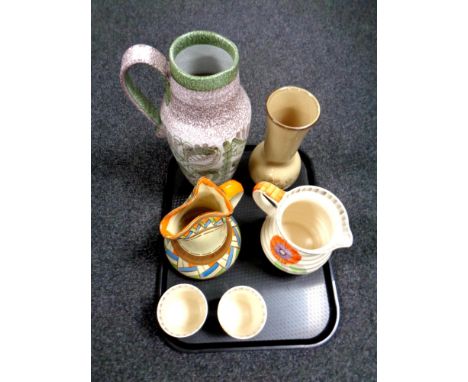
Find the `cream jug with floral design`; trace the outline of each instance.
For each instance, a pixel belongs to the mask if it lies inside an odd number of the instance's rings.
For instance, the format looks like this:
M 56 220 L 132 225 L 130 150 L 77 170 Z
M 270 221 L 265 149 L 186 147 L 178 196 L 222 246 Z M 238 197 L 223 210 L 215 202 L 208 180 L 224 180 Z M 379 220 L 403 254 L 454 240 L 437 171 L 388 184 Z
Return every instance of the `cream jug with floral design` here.
M 203 31 L 193 31 L 178 37 L 170 46 L 168 59 L 156 49 L 148 45 L 140 44 L 130 47 L 123 55 L 120 73 L 120 82 L 126 94 L 135 105 L 157 128 L 157 135 L 161 137 L 166 136 L 172 152 L 186 178 L 194 185 L 201 176 L 205 176 L 217 184 L 221 184 L 231 178 L 236 169 L 244 150 L 250 127 L 251 113 L 251 106 L 249 98 L 240 83 L 239 74 L 239 54 L 236 45 L 226 38 L 213 32 Z M 145 64 L 157 70 L 163 75 L 165 86 L 164 97 L 159 111 L 141 92 L 130 77 L 129 69 L 136 64 Z
M 260 238 L 263 250 L 266 256 L 276 267 L 285 272 L 298 275 L 311 273 L 318 269 L 327 262 L 333 251 L 339 248 L 350 247 L 353 242 L 353 236 L 350 229 L 348 216 L 345 208 L 339 199 L 329 191 L 320 187 L 308 185 L 298 187 L 286 192 L 271 183 L 262 181 L 256 184 L 253 193 L 253 198 L 256 203 L 267 215 L 261 230 Z

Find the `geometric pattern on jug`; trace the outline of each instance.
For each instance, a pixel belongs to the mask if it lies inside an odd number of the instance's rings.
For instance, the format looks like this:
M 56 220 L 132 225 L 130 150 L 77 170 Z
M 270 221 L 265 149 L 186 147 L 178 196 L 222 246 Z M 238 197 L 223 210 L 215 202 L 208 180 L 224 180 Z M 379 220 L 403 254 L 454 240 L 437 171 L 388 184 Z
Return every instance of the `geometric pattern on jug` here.
M 166 256 L 173 268 L 183 275 L 195 279 L 209 279 L 219 276 L 228 270 L 235 262 L 239 254 L 241 246 L 241 236 L 239 227 L 235 219 L 231 218 L 231 225 L 233 229 L 233 233 L 230 245 L 223 256 L 216 261 L 202 265 L 196 265 L 188 262 L 177 255 L 170 240 L 165 239 L 164 242 Z

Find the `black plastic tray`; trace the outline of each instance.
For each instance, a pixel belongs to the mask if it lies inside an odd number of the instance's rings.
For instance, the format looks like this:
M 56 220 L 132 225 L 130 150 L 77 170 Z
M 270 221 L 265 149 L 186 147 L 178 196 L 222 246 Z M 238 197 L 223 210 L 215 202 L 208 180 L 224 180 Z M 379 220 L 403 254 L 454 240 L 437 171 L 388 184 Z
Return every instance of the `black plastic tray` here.
M 254 146 L 247 146 L 237 170 L 233 178 L 241 182 L 244 188 L 244 196 L 234 211 L 234 216 L 239 224 L 242 238 L 241 249 L 237 262 L 224 274 L 211 280 L 193 280 L 179 274 L 172 268 L 165 256 L 162 239 L 158 246 L 158 256 L 164 257 L 159 266 L 157 285 L 157 300 L 171 286 L 181 283 L 193 284 L 202 290 L 208 300 L 209 308 L 208 318 L 200 331 L 194 335 L 186 338 L 178 339 L 169 336 L 160 330 L 162 336 L 170 346 L 180 351 L 226 351 L 246 349 L 296 348 L 318 346 L 327 341 L 335 332 L 339 319 L 339 304 L 330 261 L 317 271 L 303 276 L 289 275 L 275 268 L 264 255 L 260 243 L 260 231 L 265 215 L 255 204 L 251 196 L 254 185 L 248 173 L 248 159 Z M 258 289 L 267 303 L 268 317 L 265 327 L 260 334 L 250 340 L 236 340 L 224 333 L 217 319 L 217 306 L 222 294 L 230 288 L 237 285 L 246 285 Z M 168 167 L 168 174 L 163 200 L 162 217 L 168 212 L 185 201 L 193 187 L 183 176 L 173 157 Z M 308 156 L 300 152 L 302 163 L 301 173 L 293 187 L 305 184 L 316 184 L 312 164 Z

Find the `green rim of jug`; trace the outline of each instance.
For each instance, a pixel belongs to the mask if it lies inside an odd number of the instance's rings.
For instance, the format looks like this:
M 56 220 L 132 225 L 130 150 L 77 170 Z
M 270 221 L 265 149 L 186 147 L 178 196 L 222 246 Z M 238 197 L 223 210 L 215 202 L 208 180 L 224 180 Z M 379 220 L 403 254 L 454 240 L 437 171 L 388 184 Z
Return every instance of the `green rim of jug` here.
M 214 32 L 206 31 L 193 31 L 178 37 L 172 44 L 169 51 L 170 72 L 175 81 L 184 87 L 188 89 L 199 91 L 208 91 L 217 89 L 227 85 L 235 79 L 238 73 L 239 59 L 238 49 L 234 43 L 228 39 Z M 233 58 L 233 63 L 231 67 L 225 70 L 209 76 L 197 76 L 189 74 L 178 67 L 175 62 L 175 58 L 179 52 L 188 47 L 197 44 L 207 44 L 216 46 L 226 51 Z

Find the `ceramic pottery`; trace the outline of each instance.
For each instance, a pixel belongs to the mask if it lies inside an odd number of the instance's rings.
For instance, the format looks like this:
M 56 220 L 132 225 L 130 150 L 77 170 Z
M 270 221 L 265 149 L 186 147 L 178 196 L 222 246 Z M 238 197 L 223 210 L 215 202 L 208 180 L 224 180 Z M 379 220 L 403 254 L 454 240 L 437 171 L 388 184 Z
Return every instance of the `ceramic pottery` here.
M 158 303 L 157 310 L 157 318 L 161 328 L 168 334 L 174 337 L 180 338 L 187 337 L 194 334 L 203 326 L 208 314 L 208 303 L 203 293 L 195 286 L 188 284 L 179 284 L 170 288 L 163 294 Z
M 126 94 L 135 105 L 157 128 L 157 135 L 161 137 L 166 136 L 172 152 L 186 178 L 194 185 L 200 177 L 204 176 L 219 184 L 231 178 L 237 167 L 245 146 L 250 126 L 251 114 L 251 103 L 239 80 L 239 54 L 236 45 L 226 38 L 212 32 L 204 31 L 193 31 L 178 37 L 170 46 L 168 59 L 161 53 L 151 46 L 140 44 L 130 47 L 123 56 L 120 74 L 120 81 Z M 134 83 L 129 74 L 129 69 L 136 64 L 146 64 L 157 70 L 163 75 L 165 87 L 163 100 L 159 111 L 142 93 Z
M 266 257 L 279 269 L 291 274 L 307 274 L 315 271 L 327 262 L 333 250 L 351 246 L 353 242 L 353 237 L 350 229 L 348 216 L 345 208 L 339 199 L 328 190 L 315 186 L 301 186 L 286 192 L 268 182 L 260 182 L 254 186 L 253 197 L 256 203 L 267 215 L 261 230 L 261 244 Z
M 266 133 L 265 140 L 254 149 L 249 160 L 249 168 L 250 174 L 255 183 L 262 181 L 268 181 L 283 189 L 290 187 L 298 178 L 301 167 L 300 155 L 297 151 L 303 139 L 314 123 L 318 120 L 320 113 L 320 106 L 317 99 L 308 91 L 299 87 L 287 86 L 274 91 L 269 97 L 266 103 L 267 118 L 266 123 Z
M 218 186 L 207 178 L 201 177 L 185 203 L 168 213 L 162 220 L 160 224 L 160 231 L 165 239 L 164 244 L 167 257 L 169 261 L 176 270 L 185 276 L 196 279 L 209 279 L 220 275 L 233 265 L 239 253 L 241 244 L 241 237 L 239 227 L 232 215 L 233 211 L 243 194 L 243 189 L 241 184 L 233 179 Z
M 225 292 L 219 302 L 217 313 L 219 322 L 224 331 L 233 338 L 240 339 L 249 339 L 254 337 L 260 333 L 266 323 L 267 317 L 267 309 L 265 301 L 259 292 L 252 288 L 247 286 L 236 286 Z

